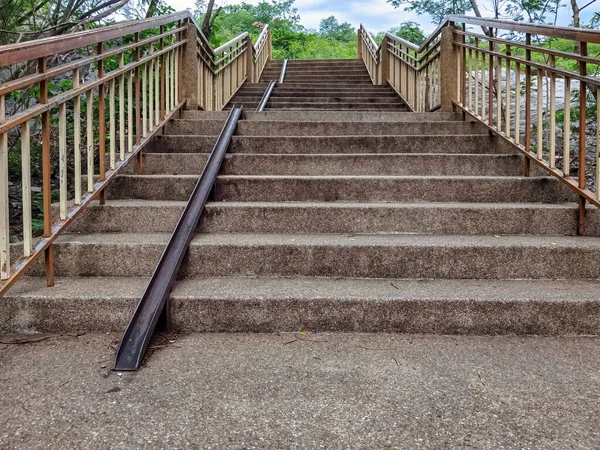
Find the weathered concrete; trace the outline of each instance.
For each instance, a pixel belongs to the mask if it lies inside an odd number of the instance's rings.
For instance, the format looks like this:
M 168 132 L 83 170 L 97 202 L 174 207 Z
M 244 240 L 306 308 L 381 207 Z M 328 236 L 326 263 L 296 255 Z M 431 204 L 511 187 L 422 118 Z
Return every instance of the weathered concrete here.
M 488 337 L 452 337 L 346 334 L 286 334 L 276 335 L 202 334 L 164 337 L 152 345 L 159 346 L 139 373 L 110 373 L 114 352 L 110 346 L 118 334 L 100 334 L 75 337 L 58 337 L 27 345 L 1 345 L 0 359 L 3 389 L 3 406 L 0 412 L 0 448 L 104 448 L 119 449 L 144 448 L 213 448 L 252 449 L 275 448 L 454 449 L 463 448 L 492 449 L 555 448 L 589 449 L 600 447 L 598 399 L 600 341 L 596 338 Z
M 505 153 L 499 144 L 498 139 L 490 136 L 476 134 L 472 135 L 441 135 L 419 136 L 410 135 L 364 136 L 266 136 L 258 137 L 234 136 L 229 149 L 229 153 L 275 153 L 304 154 L 327 153 L 427 153 L 467 153 L 494 154 Z M 170 152 L 183 153 L 205 153 L 210 152 L 216 141 L 216 136 L 174 135 L 157 136 L 155 142 L 148 147 L 148 152 L 166 153 Z
M 463 176 L 522 176 L 524 162 L 523 157 L 518 155 L 484 154 L 430 154 L 426 153 L 404 154 L 285 154 L 250 154 L 239 153 L 227 155 L 220 173 L 224 175 L 384 175 Z M 207 154 L 173 153 L 148 153 L 143 155 L 144 174 L 184 174 L 197 175 L 201 173 L 208 156 Z M 133 164 L 126 168 L 124 173 L 135 174 L 137 167 Z
M 212 233 L 197 235 L 192 242 L 180 273 L 181 278 L 197 277 L 244 276 L 352 277 L 361 278 L 504 279 L 538 279 L 595 280 L 600 278 L 600 240 L 593 237 L 549 236 L 501 236 L 384 234 L 380 235 L 317 234 L 253 234 Z M 171 234 L 131 234 L 109 233 L 103 234 L 63 235 L 55 243 L 56 276 L 86 276 L 146 277 L 151 275 Z M 31 270 L 33 274 L 40 275 L 43 268 L 41 262 Z

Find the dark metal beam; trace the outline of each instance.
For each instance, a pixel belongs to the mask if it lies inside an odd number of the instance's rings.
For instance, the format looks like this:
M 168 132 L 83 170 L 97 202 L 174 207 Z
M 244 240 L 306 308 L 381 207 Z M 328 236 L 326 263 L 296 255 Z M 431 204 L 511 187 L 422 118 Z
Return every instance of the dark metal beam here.
M 269 100 L 273 90 L 277 83 L 276 81 L 270 81 L 257 107 L 256 111 L 259 112 L 263 111 L 267 104 Z
M 165 311 L 171 290 L 186 252 L 193 237 L 205 206 L 215 182 L 243 109 L 234 105 L 211 153 L 207 163 L 191 195 L 187 205 L 160 260 L 148 286 L 124 334 L 115 359 L 114 370 L 129 371 L 138 369 L 161 314 Z

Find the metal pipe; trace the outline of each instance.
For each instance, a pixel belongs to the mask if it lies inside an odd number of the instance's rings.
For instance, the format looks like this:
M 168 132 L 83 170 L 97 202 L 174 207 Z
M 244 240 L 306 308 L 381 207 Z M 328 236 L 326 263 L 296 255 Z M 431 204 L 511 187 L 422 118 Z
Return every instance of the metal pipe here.
M 284 82 L 285 75 L 287 67 L 288 59 L 284 59 L 283 62 L 281 71 L 279 81 L 280 84 Z
M 115 359 L 114 370 L 137 370 L 160 317 L 164 313 L 169 317 L 168 299 L 185 254 L 194 235 L 206 203 L 215 183 L 218 174 L 238 122 L 244 108 L 234 106 L 231 111 L 223 129 L 220 134 L 203 171 L 160 260 L 148 286 L 124 334 Z
M 266 106 L 269 100 L 273 90 L 277 83 L 278 82 L 272 81 L 270 81 L 257 107 L 256 111 L 258 112 L 262 112 Z

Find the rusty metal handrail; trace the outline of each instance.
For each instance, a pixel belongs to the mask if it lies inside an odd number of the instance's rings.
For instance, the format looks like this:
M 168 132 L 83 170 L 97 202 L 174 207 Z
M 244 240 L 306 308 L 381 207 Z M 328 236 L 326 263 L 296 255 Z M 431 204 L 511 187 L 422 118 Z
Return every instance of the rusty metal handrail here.
M 10 137 L 21 149 L 23 165 L 22 178 L 23 218 L 22 232 L 23 240 L 22 255 L 11 265 L 10 226 L 7 213 L 0 216 L 0 297 L 41 255 L 45 255 L 47 285 L 54 285 L 53 242 L 94 198 L 104 202 L 106 188 L 120 168 L 135 155 L 141 168 L 141 150 L 151 137 L 164 126 L 165 121 L 183 106 L 181 75 L 183 49 L 187 41 L 181 21 L 189 16 L 188 11 L 145 20 L 128 22 L 88 32 L 80 32 L 62 37 L 0 47 L 0 61 L 11 65 L 21 63 L 38 70 L 34 73 L 0 85 L 0 211 L 9 211 L 7 163 Z M 33 236 L 31 165 L 32 124 L 35 119 L 41 121 L 43 220 L 43 236 L 36 241 Z M 95 52 L 78 60 L 47 68 L 45 55 L 50 51 L 71 51 L 81 43 L 96 43 Z M 58 220 L 53 220 L 51 186 L 52 145 L 51 133 L 55 133 L 58 153 Z M 24 109 L 7 116 L 6 107 L 12 96 L 39 85 L 39 102 L 24 104 Z M 57 75 L 71 75 L 72 84 L 63 92 L 50 97 L 50 84 Z M 87 81 L 81 79 L 81 71 L 91 64 L 97 64 L 97 76 Z M 67 142 L 71 142 L 74 149 L 74 172 L 67 166 L 68 154 Z M 73 204 L 68 203 L 69 195 L 68 186 L 72 175 L 74 184 Z M 119 66 L 106 73 L 105 64 L 111 57 Z M 118 44 L 105 51 L 105 39 L 116 39 Z M 141 31 L 152 31 L 155 35 L 140 40 Z M 50 117 L 58 109 L 56 129 L 51 123 Z M 72 129 L 67 128 L 67 108 L 72 118 Z M 134 42 L 119 46 L 127 35 Z M 82 118 L 82 101 L 88 113 Z M 97 97 L 97 112 L 93 106 Z
M 114 369 L 124 371 L 137 370 L 140 364 L 161 315 L 165 313 L 168 318 L 168 299 L 182 262 L 194 235 L 209 196 L 215 184 L 217 176 L 243 110 L 243 108 L 234 105 L 212 151 L 177 225 L 161 258 L 147 288 L 134 313 L 127 327 L 116 355 Z

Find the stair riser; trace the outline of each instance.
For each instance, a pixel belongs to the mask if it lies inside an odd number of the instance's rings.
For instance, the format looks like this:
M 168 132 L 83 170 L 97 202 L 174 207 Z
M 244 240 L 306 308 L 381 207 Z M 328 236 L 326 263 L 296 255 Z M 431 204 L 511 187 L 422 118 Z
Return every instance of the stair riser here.
M 269 102 L 265 109 L 270 110 L 282 109 L 295 110 L 301 110 L 305 109 L 310 110 L 351 110 L 374 111 L 408 111 L 405 105 L 400 103 L 395 104 L 375 103 L 362 103 L 358 102 L 350 103 L 329 103 L 313 102 L 309 103 L 293 102 Z
M 291 205 L 287 206 L 224 204 L 214 203 L 206 207 L 198 232 L 235 233 L 360 233 L 372 234 L 387 233 L 467 234 L 528 235 L 532 234 L 555 235 L 575 235 L 577 222 L 576 209 L 516 208 L 501 206 L 496 208 L 448 207 L 422 205 L 395 207 L 343 206 L 331 207 L 306 205 L 300 206 Z M 172 233 L 185 206 L 141 206 L 113 205 L 89 208 L 79 216 L 68 232 L 75 233 Z
M 286 70 L 284 80 L 298 76 L 318 78 L 330 76 L 336 76 L 341 77 L 346 76 L 369 76 L 369 75 L 365 68 L 357 67 L 349 67 L 347 68 L 324 69 L 318 70 L 301 70 L 293 68 Z M 270 78 L 278 80 L 282 69 L 275 70 L 267 69 L 262 74 L 261 79 Z
M 434 202 L 537 202 L 553 203 L 573 201 L 575 197 L 554 179 L 500 178 L 487 179 L 433 178 L 429 179 L 411 178 L 292 178 L 285 177 L 259 178 L 233 176 L 220 176 L 215 187 L 215 201 L 352 201 L 365 202 L 369 201 Z M 133 176 L 119 176 L 109 188 L 109 199 L 127 199 L 134 198 L 150 200 L 166 200 L 187 201 L 197 181 L 196 176 L 174 177 L 169 176 L 157 177 Z
M 574 201 L 574 196 L 560 185 L 558 181 L 550 179 L 537 180 L 529 179 L 498 178 L 494 179 L 421 179 L 417 178 L 399 179 L 344 179 L 270 178 L 244 178 L 221 176 L 218 181 L 215 190 L 215 200 L 220 201 L 339 201 L 377 202 L 386 201 L 411 202 L 539 202 L 550 203 Z M 174 193 L 182 188 L 173 186 Z M 169 199 L 181 199 L 174 197 L 170 192 Z M 129 186 L 133 191 L 136 186 Z M 151 189 L 149 185 L 144 188 Z
M 317 298 L 312 301 L 285 298 L 270 300 L 216 300 L 212 298 L 179 298 L 175 296 L 170 302 L 174 332 L 279 332 L 283 331 L 392 332 L 424 334 L 495 335 L 509 334 L 526 335 L 597 335 L 600 329 L 597 311 L 600 306 L 597 302 L 574 302 L 567 300 L 559 302 L 530 301 L 526 302 L 504 301 L 429 301 L 417 299 L 410 301 L 389 301 L 340 299 L 336 300 Z M 4 298 L 0 305 L 0 333 L 55 333 L 104 332 L 123 332 L 139 299 L 136 295 L 119 297 L 88 299 Z
M 524 158 L 518 155 L 456 155 L 428 154 L 332 155 L 276 155 L 242 154 L 228 154 L 221 169 L 221 175 L 310 175 L 314 176 L 325 175 L 420 175 L 479 176 L 519 176 L 523 174 Z M 207 154 L 143 154 L 144 175 L 167 174 L 197 175 L 201 173 L 207 160 Z M 136 166 L 132 164 L 124 168 L 124 174 L 136 174 Z
M 310 97 L 306 96 L 299 99 L 295 97 L 271 97 L 269 100 L 268 105 L 272 106 L 281 103 L 289 103 L 291 104 L 296 102 L 305 103 L 352 103 L 385 104 L 402 104 L 400 97 L 379 97 L 375 98 L 353 97 L 337 97 L 333 96 L 329 97 Z M 256 98 L 249 96 L 241 96 L 237 96 L 233 101 L 242 103 L 260 100 L 261 97 Z
M 180 278 L 231 276 L 288 276 L 435 279 L 600 279 L 600 253 L 595 249 L 553 247 L 549 242 L 547 247 L 501 247 L 469 246 L 361 245 L 359 235 L 354 245 L 299 245 L 293 242 L 287 244 L 226 244 L 212 243 L 207 235 L 203 240 L 192 242 L 180 272 Z M 139 245 L 117 243 L 111 244 L 93 244 L 58 241 L 54 246 L 55 272 L 58 277 L 88 276 L 149 277 L 153 272 L 167 242 Z M 43 272 L 43 260 L 31 268 L 34 275 L 41 276 Z
M 410 122 L 421 121 L 426 122 L 433 121 L 437 122 L 444 121 L 449 121 L 456 122 L 461 120 L 461 115 L 457 113 L 413 113 L 407 114 L 403 112 L 366 112 L 356 111 L 334 112 L 308 111 L 275 111 L 256 112 L 245 110 L 245 120 L 252 121 L 308 121 L 312 122 L 327 121 L 349 121 L 358 122 L 362 121 L 371 123 L 382 122 Z M 224 124 L 229 112 L 182 111 L 182 118 L 194 120 L 222 120 Z
M 324 122 L 318 123 L 296 122 L 269 122 L 263 121 L 259 122 L 241 121 L 237 126 L 235 133 L 241 136 L 334 136 L 347 135 L 378 136 L 394 134 L 409 135 L 415 135 L 488 134 L 487 129 L 482 125 L 472 122 L 443 123 L 427 122 L 409 122 L 393 124 L 379 123 L 374 124 L 357 122 Z M 177 120 L 168 123 L 165 134 L 170 135 L 218 135 L 223 127 L 223 121 L 199 121 Z
M 492 145 L 497 141 L 488 136 L 465 135 L 463 136 L 374 136 L 368 137 L 358 136 L 320 137 L 254 137 L 234 136 L 229 149 L 229 153 L 313 154 L 336 153 L 340 154 L 361 153 L 434 153 L 453 154 L 476 153 L 481 154 L 502 152 L 500 146 Z M 147 152 L 167 153 L 171 152 L 182 153 L 207 153 L 211 151 L 216 140 L 214 136 L 184 136 L 158 136 L 155 142 L 148 145 Z

